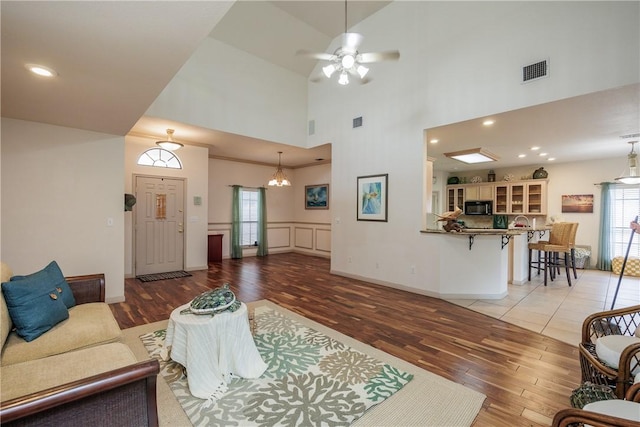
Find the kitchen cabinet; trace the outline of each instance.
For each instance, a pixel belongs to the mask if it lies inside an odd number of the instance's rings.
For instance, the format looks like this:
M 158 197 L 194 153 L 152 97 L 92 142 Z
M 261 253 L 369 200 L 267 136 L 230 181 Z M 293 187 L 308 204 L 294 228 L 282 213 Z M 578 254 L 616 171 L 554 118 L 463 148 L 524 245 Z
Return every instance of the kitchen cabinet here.
M 447 186 L 447 207 L 449 211 L 454 211 L 456 206 L 464 209 L 464 201 L 487 200 L 494 200 L 493 213 L 500 215 L 547 215 L 547 180 L 533 180 L 491 183 L 450 185 Z
M 531 182 L 526 184 L 526 189 L 525 193 L 527 198 L 526 201 L 527 214 L 542 215 L 547 214 L 547 181 L 539 181 L 537 182 Z
M 525 193 L 526 185 L 523 183 L 512 183 L 511 186 L 510 209 L 509 213 L 514 214 L 524 214 L 526 211 L 525 201 L 526 201 Z
M 480 185 L 469 185 L 465 190 L 465 201 L 490 200 L 494 199 L 494 184 L 482 184 Z
M 529 182 L 525 181 L 500 184 L 496 184 L 495 188 L 494 205 L 494 214 L 535 215 L 545 215 L 547 212 L 547 181 L 536 180 L 535 182 Z
M 509 213 L 510 189 L 510 184 L 495 184 L 495 192 L 493 212 L 495 214 L 505 214 Z
M 457 206 L 461 209 L 464 209 L 465 193 L 465 186 L 447 186 L 447 205 L 448 211 L 454 211 Z

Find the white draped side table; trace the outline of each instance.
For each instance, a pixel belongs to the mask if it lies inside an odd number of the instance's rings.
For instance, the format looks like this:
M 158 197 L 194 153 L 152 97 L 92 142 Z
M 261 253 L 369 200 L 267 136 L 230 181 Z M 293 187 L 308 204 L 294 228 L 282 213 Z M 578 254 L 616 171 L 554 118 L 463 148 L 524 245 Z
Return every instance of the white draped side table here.
M 259 378 L 267 368 L 256 347 L 250 331 L 247 308 L 244 302 L 236 312 L 224 312 L 214 315 L 179 314 L 181 311 L 190 307 L 188 303 L 175 309 L 171 314 L 166 331 L 165 348 L 169 350 L 170 358 L 186 368 L 189 390 L 193 396 L 204 399 L 218 399 L 227 391 L 229 383 L 233 377 L 250 378 Z

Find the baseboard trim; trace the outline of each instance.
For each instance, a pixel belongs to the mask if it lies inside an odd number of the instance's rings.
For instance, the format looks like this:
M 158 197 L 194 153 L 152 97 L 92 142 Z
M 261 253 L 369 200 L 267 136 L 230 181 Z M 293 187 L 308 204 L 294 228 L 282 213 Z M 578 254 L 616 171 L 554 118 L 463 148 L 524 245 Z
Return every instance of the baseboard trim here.
M 410 287 L 397 283 L 379 280 L 335 270 L 331 269 L 329 273 L 365 282 L 388 287 L 416 294 L 445 300 L 458 299 L 502 299 L 508 295 L 508 291 L 497 294 L 453 294 L 439 293 Z

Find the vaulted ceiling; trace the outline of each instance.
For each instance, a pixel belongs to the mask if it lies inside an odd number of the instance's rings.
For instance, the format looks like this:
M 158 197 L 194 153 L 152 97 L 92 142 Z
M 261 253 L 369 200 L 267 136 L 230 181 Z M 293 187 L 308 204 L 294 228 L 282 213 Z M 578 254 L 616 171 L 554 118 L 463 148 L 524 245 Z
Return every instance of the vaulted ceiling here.
M 118 135 L 135 134 L 161 138 L 165 135 L 149 132 L 151 119 L 143 116 L 148 107 L 171 80 L 205 37 L 211 37 L 304 76 L 309 76 L 317 62 L 294 56 L 299 48 L 325 52 L 335 37 L 344 31 L 344 3 L 340 1 L 264 1 L 126 2 L 40 1 L 30 2 L 1 2 L 2 116 Z M 620 122 L 638 122 L 638 105 L 640 101 L 640 84 L 628 87 L 498 115 L 490 140 L 488 133 L 478 134 L 473 121 L 429 130 L 429 136 L 438 134 L 442 140 L 456 139 L 447 149 L 481 145 L 490 150 L 501 150 L 509 156 L 527 149 L 537 140 L 555 148 L 553 154 L 561 162 L 588 157 L 597 158 L 625 153 L 628 149 L 619 138 Z M 332 151 L 328 145 L 309 150 L 219 132 L 214 129 L 195 129 L 198 133 L 196 140 L 183 142 L 215 147 L 219 157 L 274 163 L 276 151 L 285 151 L 284 166 L 294 167 L 314 163 L 318 158 L 329 159 Z M 388 6 L 389 1 L 350 1 L 348 5 L 347 28 Z M 26 72 L 24 64 L 33 62 L 51 66 L 59 73 L 56 79 L 49 81 Z M 429 146 L 429 155 L 443 159 L 441 165 L 447 164 L 442 156 L 445 144 Z M 531 117 L 547 120 L 548 126 L 531 125 Z M 181 123 L 162 123 L 167 126 L 180 127 Z M 459 165 L 451 163 L 447 168 L 451 169 Z

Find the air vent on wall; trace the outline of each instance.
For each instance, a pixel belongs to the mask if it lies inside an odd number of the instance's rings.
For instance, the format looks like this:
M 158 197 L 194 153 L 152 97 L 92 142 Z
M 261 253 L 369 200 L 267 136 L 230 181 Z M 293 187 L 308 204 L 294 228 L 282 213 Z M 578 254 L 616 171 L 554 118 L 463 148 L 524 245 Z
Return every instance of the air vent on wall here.
M 358 117 L 353 119 L 353 128 L 361 127 L 363 123 L 362 120 L 362 116 Z
M 548 60 L 544 60 L 523 67 L 522 71 L 523 73 L 523 82 L 527 82 L 548 76 Z
M 632 138 L 636 138 L 640 137 L 640 133 L 634 133 L 632 134 L 622 135 L 619 137 L 623 139 Z

